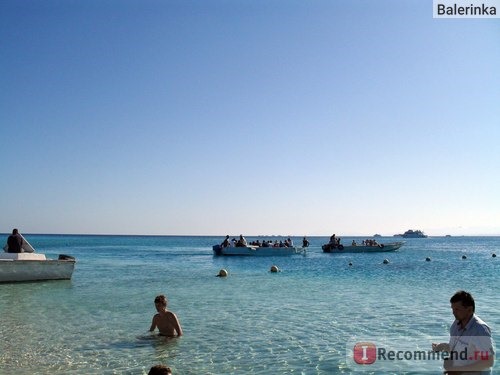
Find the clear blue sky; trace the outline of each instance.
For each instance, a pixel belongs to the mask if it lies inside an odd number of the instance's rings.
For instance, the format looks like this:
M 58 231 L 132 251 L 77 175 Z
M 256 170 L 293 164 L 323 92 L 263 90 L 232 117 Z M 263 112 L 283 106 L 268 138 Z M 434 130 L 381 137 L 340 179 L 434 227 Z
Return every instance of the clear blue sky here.
M 297 1 L 251 0 L 149 1 L 111 0 L 35 1 L 1 0 L 0 5 L 0 161 L 0 232 L 9 232 L 14 226 L 26 233 L 169 234 L 214 234 L 351 235 L 394 234 L 412 228 L 434 235 L 500 235 L 500 19 L 432 19 L 432 1 L 412 0 L 372 1 Z

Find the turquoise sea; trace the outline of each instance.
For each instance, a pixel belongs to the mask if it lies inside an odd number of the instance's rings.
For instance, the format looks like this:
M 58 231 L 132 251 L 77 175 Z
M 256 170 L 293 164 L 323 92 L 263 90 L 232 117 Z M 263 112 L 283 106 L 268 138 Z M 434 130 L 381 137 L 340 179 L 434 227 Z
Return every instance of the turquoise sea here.
M 500 237 L 435 237 L 423 239 L 408 239 L 399 252 L 366 254 L 325 254 L 320 250 L 327 237 L 313 237 L 307 254 L 288 257 L 213 257 L 211 246 L 222 241 L 224 237 L 139 236 L 24 235 L 38 251 L 54 259 L 60 254 L 72 255 L 78 259 L 72 280 L 11 284 L 0 284 L 0 374 L 145 374 L 153 364 L 162 363 L 169 365 L 176 374 L 295 374 L 440 373 L 440 360 L 430 364 L 391 363 L 383 370 L 353 364 L 349 359 L 349 342 L 364 340 L 390 340 L 395 337 L 407 342 L 413 340 L 429 347 L 437 339 L 447 340 L 449 327 L 453 320 L 449 303 L 450 296 L 459 289 L 470 291 L 476 298 L 476 313 L 491 326 L 496 343 L 500 342 Z M 177 314 L 185 335 L 177 339 L 168 339 L 147 333 L 155 311 L 153 301 L 157 294 L 167 294 L 170 309 Z M 230 271 L 227 278 L 214 277 L 222 267 Z M 282 270 L 278 273 L 268 272 L 273 263 Z M 397 239 L 382 237 L 379 242 L 391 242 Z M 349 244 L 353 237 L 345 237 L 342 243 Z M 498 363 L 493 372 L 500 373 Z M 387 258 L 390 264 L 381 263 Z

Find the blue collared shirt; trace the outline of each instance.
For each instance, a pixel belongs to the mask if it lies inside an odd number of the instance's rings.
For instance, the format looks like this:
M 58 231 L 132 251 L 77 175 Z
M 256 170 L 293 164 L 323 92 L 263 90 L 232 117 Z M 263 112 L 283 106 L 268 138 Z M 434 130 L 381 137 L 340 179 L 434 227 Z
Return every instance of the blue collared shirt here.
M 490 358 L 494 358 L 495 352 L 493 342 L 491 335 L 491 331 L 487 324 L 474 314 L 466 326 L 462 328 L 458 320 L 455 320 L 450 329 L 450 340 L 449 344 L 454 366 L 464 366 L 469 365 L 481 360 L 486 360 Z M 467 372 L 468 375 L 487 375 L 491 374 L 491 369 L 475 372 Z

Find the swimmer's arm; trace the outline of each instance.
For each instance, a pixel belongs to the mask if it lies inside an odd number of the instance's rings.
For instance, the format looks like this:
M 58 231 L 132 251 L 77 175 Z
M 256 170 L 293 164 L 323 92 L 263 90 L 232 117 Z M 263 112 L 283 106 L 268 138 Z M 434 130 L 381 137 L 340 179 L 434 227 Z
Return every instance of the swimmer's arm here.
M 151 332 L 155 330 L 157 326 L 156 317 L 156 315 L 155 315 L 152 320 L 152 322 L 151 326 L 149 330 Z
M 176 315 L 174 314 L 173 313 L 174 321 L 174 327 L 176 331 L 178 336 L 182 336 L 183 334 L 183 332 L 179 322 Z

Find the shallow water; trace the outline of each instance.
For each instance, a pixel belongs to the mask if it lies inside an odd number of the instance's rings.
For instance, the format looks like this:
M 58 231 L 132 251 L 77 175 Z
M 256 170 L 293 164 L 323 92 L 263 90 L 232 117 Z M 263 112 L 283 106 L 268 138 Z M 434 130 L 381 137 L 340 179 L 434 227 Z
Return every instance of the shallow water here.
M 144 374 L 155 363 L 166 363 L 178 374 L 295 374 L 378 373 L 353 366 L 346 355 L 347 344 L 352 340 L 394 337 L 418 340 L 426 345 L 436 338 L 447 340 L 448 330 L 453 318 L 447 301 L 457 289 L 466 289 L 475 295 L 477 314 L 491 326 L 496 342 L 500 337 L 500 300 L 498 296 L 500 259 L 491 257 L 493 252 L 500 256 L 500 237 L 467 237 L 408 239 L 399 252 L 367 254 L 324 254 L 320 246 L 328 238 L 313 238 L 306 256 L 276 257 L 214 257 L 210 246 L 223 240 L 218 237 L 65 236 L 30 235 L 26 237 L 38 251 L 52 258 L 62 253 L 77 257 L 77 264 L 72 280 L 0 285 L 0 312 L 2 319 L 0 338 L 0 374 L 34 373 L 41 374 Z M 168 296 L 170 309 L 177 313 L 185 334 L 180 339 L 168 339 L 147 333 L 154 312 L 154 296 L 163 293 Z M 440 362 L 429 367 L 416 368 L 402 363 L 388 369 L 383 373 L 439 372 Z M 227 278 L 214 277 L 222 267 L 231 273 Z M 280 273 L 268 272 L 273 263 L 280 267 Z M 382 238 L 379 242 L 393 242 L 395 238 Z M 349 243 L 353 238 L 344 238 L 343 243 Z M 381 264 L 386 257 L 390 264 Z

